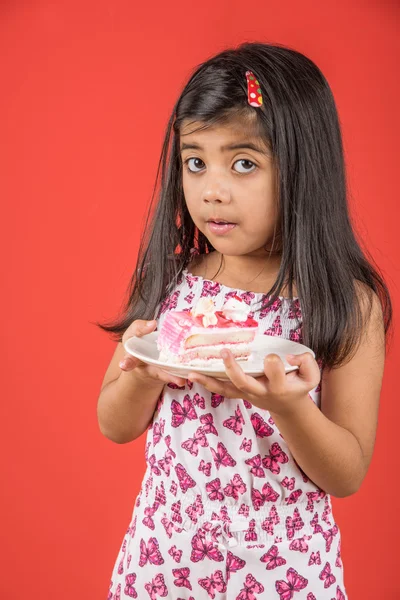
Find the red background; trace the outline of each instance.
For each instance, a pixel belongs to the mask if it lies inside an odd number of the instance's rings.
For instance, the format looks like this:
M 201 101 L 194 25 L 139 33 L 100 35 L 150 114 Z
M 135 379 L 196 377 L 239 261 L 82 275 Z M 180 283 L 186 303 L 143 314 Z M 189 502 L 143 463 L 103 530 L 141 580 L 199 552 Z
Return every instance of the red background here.
M 397 312 L 399 303 L 398 173 L 399 99 L 397 78 L 399 53 L 399 5 L 395 2 L 298 1 L 245 3 L 231 0 L 222 1 L 137 3 L 125 0 L 3 1 L 0 8 L 1 91 L 0 96 L 0 150 L 2 293 L 1 479 L 1 562 L 0 597 L 9 599 L 105 600 L 112 568 L 128 522 L 144 469 L 144 436 L 128 445 L 115 445 L 100 435 L 95 414 L 100 385 L 115 345 L 89 322 L 112 317 L 119 310 L 135 260 L 145 209 L 151 195 L 165 124 L 177 95 L 193 67 L 224 47 L 248 40 L 284 43 L 304 52 L 320 66 L 334 91 L 342 123 L 351 192 L 350 203 L 356 226 L 387 279 Z M 399 393 L 398 380 L 399 342 L 395 336 L 387 359 L 376 448 L 371 468 L 359 494 L 334 502 L 337 520 L 342 530 L 346 580 L 350 600 L 399 599 L 400 587 L 395 556 L 398 552 L 398 441 Z

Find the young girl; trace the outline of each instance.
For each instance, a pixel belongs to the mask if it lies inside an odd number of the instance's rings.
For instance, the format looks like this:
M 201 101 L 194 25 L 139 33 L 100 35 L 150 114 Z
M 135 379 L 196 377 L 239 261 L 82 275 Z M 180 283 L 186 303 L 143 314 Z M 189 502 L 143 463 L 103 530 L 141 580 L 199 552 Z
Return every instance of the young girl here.
M 391 302 L 385 282 L 364 255 L 352 230 L 347 206 L 344 162 L 339 122 L 332 93 L 324 76 L 311 60 L 296 51 L 277 45 L 247 43 L 209 59 L 194 72 L 173 109 L 163 147 L 161 189 L 152 223 L 142 244 L 125 314 L 116 323 L 102 326 L 120 341 L 105 376 L 98 403 L 98 420 L 103 435 L 118 443 L 127 443 L 147 431 L 146 455 L 147 469 L 113 573 L 107 600 L 125 598 L 215 599 L 346 600 L 340 545 L 340 533 L 332 513 L 330 496 L 344 497 L 357 491 L 368 469 L 373 450 L 385 352 L 385 337 L 391 321 Z M 299 369 L 286 374 L 282 359 L 274 353 L 265 357 L 263 378 L 247 376 L 228 350 L 223 355 L 228 382 L 190 372 L 187 381 L 126 355 L 122 344 L 131 336 L 142 336 L 160 327 L 168 311 L 190 309 L 203 297 L 212 297 L 218 310 L 231 295 L 240 295 L 259 324 L 259 332 L 300 342 L 315 350 L 316 360 L 307 352 L 286 360 Z

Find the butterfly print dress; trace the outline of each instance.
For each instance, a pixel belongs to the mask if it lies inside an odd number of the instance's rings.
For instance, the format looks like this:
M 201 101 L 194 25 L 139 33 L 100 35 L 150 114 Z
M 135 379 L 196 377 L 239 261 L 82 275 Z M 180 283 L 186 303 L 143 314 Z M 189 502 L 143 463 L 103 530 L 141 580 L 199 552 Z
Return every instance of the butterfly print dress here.
M 332 514 L 330 497 L 307 478 L 295 461 L 269 413 L 242 399 L 229 399 L 209 392 L 199 384 L 187 381 L 183 388 L 170 383 L 163 388 L 146 440 L 146 472 L 134 506 L 132 518 L 122 543 L 111 578 L 108 600 L 169 598 L 175 600 L 347 600 L 340 550 L 340 532 Z M 251 313 L 259 323 L 259 332 L 301 342 L 301 310 L 298 299 L 279 298 L 266 308 L 267 297 L 262 294 L 233 289 L 191 274 L 185 269 L 172 294 L 159 306 L 158 329 L 168 311 L 190 309 L 201 297 L 212 296 L 218 311 L 230 296 L 237 294 L 250 306 Z M 319 405 L 321 384 L 310 392 L 310 401 Z

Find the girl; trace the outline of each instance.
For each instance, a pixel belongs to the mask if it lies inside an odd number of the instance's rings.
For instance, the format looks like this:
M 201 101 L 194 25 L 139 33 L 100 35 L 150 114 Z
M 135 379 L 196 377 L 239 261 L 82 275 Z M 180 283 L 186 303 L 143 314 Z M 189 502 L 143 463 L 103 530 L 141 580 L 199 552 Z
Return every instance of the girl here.
M 338 117 L 329 84 L 313 62 L 296 51 L 277 45 L 246 43 L 235 49 L 227 50 L 205 62 L 192 75 L 173 109 L 163 146 L 161 188 L 152 223 L 142 244 L 125 313 L 116 323 L 101 326 L 116 335 L 119 342 L 104 379 L 98 403 L 98 420 L 103 435 L 118 443 L 127 443 L 147 431 L 146 456 L 147 468 L 130 523 L 115 564 L 108 599 L 132 598 L 209 599 L 346 600 L 339 530 L 332 513 L 330 495 L 341 497 L 356 493 L 368 469 L 373 450 L 385 352 L 385 337 L 391 321 L 391 302 L 385 282 L 364 255 L 352 230 L 347 205 L 343 151 Z M 227 350 L 223 356 L 228 382 L 192 372 L 186 381 L 125 355 L 122 343 L 132 336 L 142 336 L 160 327 L 168 311 L 194 308 L 200 297 L 212 297 L 218 310 L 235 293 L 249 305 L 262 333 L 305 343 L 315 351 L 286 359 L 299 369 L 286 375 L 282 360 L 275 354 L 266 355 L 263 378 L 248 377 Z

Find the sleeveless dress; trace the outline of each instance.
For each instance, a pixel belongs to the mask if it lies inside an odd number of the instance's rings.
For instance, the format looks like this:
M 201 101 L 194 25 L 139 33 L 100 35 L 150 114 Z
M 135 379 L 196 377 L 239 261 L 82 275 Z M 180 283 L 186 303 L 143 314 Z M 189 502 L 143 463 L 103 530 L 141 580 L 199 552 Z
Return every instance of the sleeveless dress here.
M 187 380 L 185 386 L 165 385 L 147 433 L 146 448 L 146 472 L 133 510 L 133 514 L 114 567 L 107 600 L 138 598 L 183 600 L 347 600 L 340 549 L 340 532 L 333 516 L 330 497 L 307 478 L 295 461 L 269 413 L 242 399 L 229 399 L 209 392 L 201 385 Z M 277 336 L 301 342 L 301 310 L 299 299 L 278 298 L 270 307 L 259 310 L 268 301 L 265 295 L 231 288 L 191 274 L 185 269 L 172 292 L 159 307 L 157 328 L 161 325 L 168 311 L 190 309 L 202 297 L 212 297 L 218 311 L 230 296 L 237 294 L 250 306 L 251 314 L 259 323 L 259 333 Z M 308 394 L 319 407 L 321 387 L 321 383 Z

